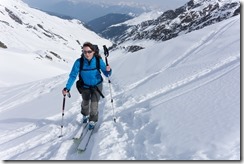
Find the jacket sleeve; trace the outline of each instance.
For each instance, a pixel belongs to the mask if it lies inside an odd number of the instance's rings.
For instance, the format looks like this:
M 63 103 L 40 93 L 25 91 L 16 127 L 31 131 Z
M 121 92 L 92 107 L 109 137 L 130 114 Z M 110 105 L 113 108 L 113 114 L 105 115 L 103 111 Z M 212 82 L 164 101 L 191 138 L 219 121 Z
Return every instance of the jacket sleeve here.
M 106 71 L 106 65 L 102 58 L 100 60 L 100 69 L 101 69 L 103 73 L 106 77 L 111 76 L 112 72 L 112 69 L 109 70 L 111 71 Z
M 69 91 L 70 90 L 76 79 L 79 72 L 80 64 L 80 59 L 77 59 L 75 62 L 69 75 L 69 78 L 67 82 L 66 87 Z

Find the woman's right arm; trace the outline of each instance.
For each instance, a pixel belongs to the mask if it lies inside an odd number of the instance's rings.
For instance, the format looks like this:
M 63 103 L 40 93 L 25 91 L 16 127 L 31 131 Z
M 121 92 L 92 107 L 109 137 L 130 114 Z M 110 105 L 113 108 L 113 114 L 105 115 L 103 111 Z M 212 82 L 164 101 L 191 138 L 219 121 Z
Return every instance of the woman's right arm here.
M 80 59 L 77 59 L 75 62 L 69 75 L 69 78 L 66 85 L 66 89 L 69 90 L 70 90 L 76 79 L 79 72 L 80 66 Z

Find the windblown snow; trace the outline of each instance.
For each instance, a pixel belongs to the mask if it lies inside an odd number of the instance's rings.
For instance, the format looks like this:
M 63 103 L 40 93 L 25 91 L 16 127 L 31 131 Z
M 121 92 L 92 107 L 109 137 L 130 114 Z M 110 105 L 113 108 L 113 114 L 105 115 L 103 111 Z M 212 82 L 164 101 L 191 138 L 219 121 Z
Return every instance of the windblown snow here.
M 55 64 L 56 62 L 34 60 L 29 51 L 15 48 L 0 49 L 0 140 L 0 159 L 5 160 L 240 160 L 240 42 L 240 16 L 236 16 L 230 19 L 164 42 L 148 42 L 145 49 L 132 53 L 126 53 L 121 50 L 111 51 L 108 60 L 114 72 L 110 78 L 112 90 L 110 94 L 108 81 L 104 76 L 104 83 L 103 92 L 106 97 L 99 102 L 99 119 L 97 128 L 92 136 L 86 152 L 80 153 L 76 152 L 77 144 L 71 139 L 79 129 L 81 119 L 80 108 L 81 98 L 74 85 L 71 91 L 71 98 L 66 98 L 66 104 L 64 114 L 63 138 L 58 138 L 61 132 L 62 106 L 63 97 L 61 91 L 66 83 L 71 66 L 79 54 L 69 54 L 74 56 L 69 58 L 70 62 L 63 64 Z M 80 50 L 69 50 L 65 47 L 65 52 L 76 53 Z M 111 94 L 114 101 L 114 110 L 111 105 Z M 52 48 L 61 53 L 57 47 Z M 116 116 L 116 123 L 112 120 Z M 102 46 L 102 40 L 98 41 Z

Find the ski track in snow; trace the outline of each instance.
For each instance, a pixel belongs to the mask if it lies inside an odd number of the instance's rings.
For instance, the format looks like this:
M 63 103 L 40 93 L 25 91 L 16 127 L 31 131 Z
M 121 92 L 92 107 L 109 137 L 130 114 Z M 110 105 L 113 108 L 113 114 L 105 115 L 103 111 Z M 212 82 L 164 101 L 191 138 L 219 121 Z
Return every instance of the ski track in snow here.
M 168 85 L 158 89 L 158 90 L 147 95 L 136 97 L 124 97 L 125 101 L 117 99 L 118 95 L 115 96 L 115 101 L 118 104 L 115 106 L 116 112 L 115 114 L 120 115 L 117 119 L 119 123 L 115 124 L 114 127 L 107 128 L 108 124 L 104 124 L 101 129 L 105 130 L 101 134 L 103 137 L 106 136 L 100 144 L 101 145 L 100 149 L 105 149 L 106 153 L 103 154 L 112 154 L 108 157 L 104 157 L 104 159 L 117 159 L 113 149 L 121 147 L 124 152 L 120 152 L 119 158 L 124 157 L 127 159 L 135 160 L 133 157 L 137 157 L 137 159 L 145 159 L 145 154 L 141 154 L 137 150 L 146 149 L 145 144 L 140 144 L 143 143 L 153 145 L 155 151 L 149 153 L 146 157 L 152 157 L 149 159 L 165 159 L 165 156 L 161 157 L 157 156 L 157 152 L 165 149 L 161 147 L 159 138 L 160 134 L 156 127 L 157 127 L 154 122 L 151 122 L 147 113 L 148 109 L 152 108 L 161 104 L 169 100 L 191 91 L 197 88 L 207 84 L 217 79 L 231 71 L 236 68 L 240 66 L 240 59 L 239 54 L 235 56 L 231 56 L 225 59 L 218 62 L 214 65 L 208 67 L 194 74 L 188 76 L 183 79 L 177 81 Z M 110 103 L 108 102 L 105 106 L 105 108 L 110 108 Z M 186 88 L 190 84 L 195 87 Z M 135 147 L 135 151 L 131 150 L 131 146 Z M 108 140 L 112 140 L 114 142 L 109 144 Z M 134 114 L 128 114 L 127 111 L 130 111 Z M 114 91 L 114 94 L 118 93 L 120 94 L 122 93 Z M 105 120 L 111 119 L 111 117 L 105 118 Z M 167 95 L 172 92 L 174 94 Z M 141 135 L 137 135 L 139 131 Z M 105 135 L 109 133 L 112 135 Z M 102 154 L 99 155 L 103 158 Z M 112 113 L 110 110 L 110 116 Z M 121 96 L 118 98 L 122 98 Z M 124 145 L 128 145 L 128 147 Z
M 116 107 L 116 113 L 120 112 L 120 116 L 118 119 L 118 123 L 114 126 L 117 128 L 109 128 L 111 122 L 101 124 L 102 129 L 112 130 L 111 135 L 109 135 L 101 141 L 100 146 L 106 148 L 106 156 L 110 150 L 111 152 L 111 157 L 106 157 L 112 159 L 117 158 L 113 152 L 114 147 L 122 147 L 125 151 L 120 152 L 120 159 L 123 153 L 125 157 L 131 159 L 135 156 L 139 159 L 143 159 L 144 155 L 137 151 L 129 150 L 130 146 L 134 145 L 137 150 L 147 148 L 141 144 L 142 140 L 155 146 L 155 151 L 147 155 L 157 158 L 161 158 L 155 156 L 159 150 L 162 151 L 162 148 L 157 147 L 157 142 L 159 146 L 160 140 L 158 140 L 160 134 L 154 127 L 154 123 L 149 121 L 149 116 L 145 114 L 147 110 L 146 105 L 149 100 L 154 100 L 149 104 L 152 106 L 156 106 L 178 96 L 210 82 L 220 77 L 239 66 L 239 55 L 231 56 L 223 60 L 219 61 L 215 64 L 198 72 L 159 89 L 158 90 L 147 95 L 131 98 L 122 104 L 118 103 Z M 66 121 L 64 131 L 64 137 L 59 139 L 57 137 L 60 133 L 60 115 L 56 115 L 36 122 L 14 130 L 7 131 L 0 136 L 0 159 L 26 159 L 26 155 L 31 159 L 65 159 L 70 157 L 83 159 L 84 155 L 76 153 L 76 145 L 72 140 L 72 136 L 78 131 L 77 122 L 81 117 L 79 117 L 80 99 L 71 105 L 73 106 L 69 109 L 66 109 L 65 118 Z M 48 82 L 41 82 L 38 84 L 33 84 L 30 88 L 26 85 L 21 87 L 13 88 L 17 91 L 23 91 L 1 103 L 5 107 L 1 107 L 2 111 L 31 100 L 45 93 L 49 93 L 51 89 L 63 83 L 63 78 L 59 78 Z M 170 97 L 164 96 L 176 90 L 179 90 L 191 83 L 196 83 L 195 87 L 187 89 L 183 89 L 183 92 L 178 91 Z M 101 104 L 100 108 L 105 108 L 110 110 L 110 113 L 112 113 L 110 100 L 107 95 L 105 102 Z M 123 116 L 123 109 L 132 110 L 134 114 Z M 115 94 L 115 103 L 119 93 L 113 90 L 113 94 Z M 11 102 L 20 97 L 24 96 L 19 102 Z M 108 142 L 104 143 L 103 141 L 111 140 L 111 136 L 113 139 L 113 144 Z M 108 131 L 104 130 L 99 132 L 104 135 L 108 133 Z M 138 131 L 141 131 L 145 135 L 137 135 Z M 93 144 L 90 144 L 87 151 L 91 150 Z M 91 142 L 97 142 L 92 136 Z M 29 95 L 31 91 L 35 91 L 34 94 Z M 105 91 L 109 87 L 105 85 Z M 146 138 L 151 138 L 150 140 L 146 141 Z M 25 142 L 20 142 L 21 140 L 25 140 Z M 34 150 L 39 147 L 38 151 Z M 123 122 L 124 118 L 127 122 Z M 128 148 L 124 146 L 128 144 Z M 116 140 L 118 144 L 115 144 Z
M 69 142 L 74 141 L 70 140 L 74 133 L 78 131 L 78 122 L 81 118 L 79 115 L 80 97 L 76 102 L 72 103 L 72 107 L 69 109 L 65 109 L 65 118 L 63 131 L 64 137 L 58 138 L 60 134 L 61 117 L 61 113 L 47 118 L 41 119 L 35 119 L 23 120 L 24 122 L 28 121 L 32 123 L 16 129 L 11 130 L 5 130 L 0 136 L 0 159 L 24 159 L 29 160 L 26 156 L 30 159 L 49 159 L 55 155 L 66 140 Z M 1 99 L 4 101 L 1 101 L 1 113 L 8 109 L 15 107 L 24 103 L 29 102 L 41 96 L 49 93 L 55 88 L 60 85 L 64 85 L 64 81 L 66 81 L 66 76 L 59 76 L 51 80 L 47 79 L 42 81 L 30 83 L 10 88 L 1 88 L 2 94 Z M 2 123 L 8 123 L 9 120 L 1 120 Z M 21 121 L 17 117 L 15 121 Z M 37 152 L 35 152 L 36 148 L 39 148 Z M 13 94 L 14 91 L 18 94 Z M 56 152 L 52 150 L 58 150 Z
M 158 90 L 147 95 L 141 95 L 137 97 L 130 97 L 128 101 L 123 102 L 123 104 L 118 104 L 116 108 L 117 110 L 120 109 L 120 110 L 125 109 L 132 108 L 140 104 L 140 103 L 144 103 L 149 100 L 156 98 L 159 96 L 163 96 L 168 93 L 175 91 L 177 89 L 181 89 L 181 88 L 190 84 L 194 82 L 198 82 L 198 84 L 194 87 L 190 88 L 187 92 L 201 86 L 214 80 L 217 79 L 225 74 L 226 74 L 231 71 L 235 68 L 239 66 L 240 66 L 240 58 L 239 53 L 238 55 L 234 55 L 220 61 L 214 65 L 204 69 L 183 79 L 177 81 L 168 85 L 158 89 Z M 117 95 L 115 91 L 115 97 L 121 94 L 121 92 L 116 92 L 118 93 Z M 179 96 L 179 94 L 173 96 L 172 98 Z M 167 100 L 162 101 L 162 97 L 160 97 L 162 103 L 163 102 Z M 140 82 L 142 83 L 148 79 L 144 79 L 145 80 Z
M 150 122 L 148 114 L 144 114 L 147 110 L 145 106 L 149 100 L 153 100 L 150 106 L 156 106 L 182 94 L 210 82 L 220 77 L 239 66 L 239 57 L 237 54 L 236 56 L 232 56 L 225 59 L 208 68 L 202 70 L 183 79 L 157 90 L 149 95 L 142 96 L 131 98 L 122 104 L 117 104 L 116 108 L 116 112 L 122 112 L 115 127 L 116 127 L 107 138 L 104 138 L 100 145 L 105 147 L 107 152 L 111 151 L 111 157 L 107 158 L 114 159 L 115 157 L 113 151 L 114 147 L 122 146 L 123 150 L 127 150 L 127 152 L 119 152 L 131 160 L 134 155 L 140 159 L 143 159 L 143 154 L 137 151 L 130 150 L 129 147 L 134 144 L 135 150 L 147 148 L 139 143 L 143 141 L 153 144 L 155 148 L 155 152 L 151 152 L 151 156 L 155 155 L 158 150 L 163 150 L 156 146 L 161 142 L 157 139 L 160 134 L 154 127 L 154 123 Z M 67 109 L 65 114 L 66 124 L 64 130 L 64 137 L 59 139 L 57 137 L 60 133 L 60 129 L 59 125 L 60 121 L 60 115 L 56 115 L 25 126 L 15 130 L 7 131 L 0 136 L 0 159 L 26 159 L 26 154 L 32 159 L 64 159 L 71 153 L 74 159 L 83 158 L 83 156 L 76 153 L 75 149 L 76 147 L 72 140 L 72 136 L 78 131 L 77 122 L 79 118 L 77 108 L 80 109 L 80 101 L 79 99 L 73 104 L 71 109 Z M 51 86 L 55 87 L 59 84 L 63 83 L 63 80 L 58 81 L 54 80 L 45 85 L 41 84 L 35 84 L 27 90 L 29 91 L 23 90 L 24 93 L 19 93 L 16 97 L 24 95 L 26 96 L 18 103 L 23 103 L 31 100 L 35 97 L 31 97 L 29 93 L 31 88 L 37 91 L 33 94 L 37 97 L 42 94 L 48 93 L 52 88 L 48 87 Z M 178 90 L 187 85 L 194 82 L 196 82 L 195 88 L 190 88 L 187 90 L 182 90 L 185 92 L 177 92 L 170 97 L 165 96 L 165 99 L 163 96 L 178 89 Z M 9 108 L 18 105 L 17 101 L 8 105 L 13 96 L 1 104 L 5 104 L 5 108 L 2 107 L 1 109 Z M 123 115 L 123 109 L 135 111 L 133 115 Z M 102 106 L 103 106 L 111 111 L 111 104 L 108 99 Z M 103 143 L 103 141 L 110 140 L 113 134 L 113 143 Z M 137 135 L 138 131 L 142 131 L 145 135 Z M 116 97 L 119 92 L 113 91 L 115 95 L 115 103 L 116 101 Z M 91 150 L 92 144 L 88 146 L 88 151 Z M 109 126 L 105 122 L 101 127 Z M 132 120 L 129 122 L 123 122 L 124 118 L 126 120 Z M 118 146 L 114 145 L 116 140 L 118 140 Z M 107 131 L 101 131 L 102 134 L 109 132 Z M 146 141 L 146 138 L 151 138 L 150 140 Z M 95 142 L 95 138 L 90 140 Z M 19 142 L 22 140 L 27 140 L 24 142 Z M 124 145 L 128 145 L 128 149 L 124 146 Z M 40 148 L 36 152 L 35 148 Z M 110 144 L 111 149 L 107 148 Z M 43 88 L 39 90 L 34 88 Z M 43 130 L 43 134 L 39 132 Z M 129 139 L 134 138 L 134 141 Z M 20 144 L 15 145 L 15 143 L 20 143 Z M 107 128 L 111 130 L 112 128 Z
M 128 86 L 124 89 L 122 89 L 118 86 L 113 85 L 113 89 L 112 92 L 114 96 L 115 107 L 116 111 L 115 115 L 120 115 L 117 119 L 120 122 L 111 127 L 107 124 L 103 124 L 101 127 L 101 132 L 102 140 L 100 143 L 100 150 L 106 150 L 106 152 L 100 152 L 99 157 L 102 159 L 132 159 L 130 160 L 139 159 L 143 159 L 147 158 L 152 159 L 167 159 L 172 157 L 162 156 L 157 156 L 157 152 L 164 150 L 160 144 L 159 135 L 162 135 L 157 130 L 155 123 L 151 122 L 147 113 L 148 110 L 170 100 L 214 81 L 227 74 L 240 66 L 240 54 L 231 54 L 227 57 L 219 59 L 212 64 L 204 67 L 192 74 L 189 74 L 183 78 L 157 89 L 158 90 L 145 95 L 135 96 L 133 97 L 124 95 L 125 93 L 145 84 L 168 69 L 174 67 L 183 62 L 189 57 L 200 51 L 217 39 L 238 20 L 233 20 L 232 22 L 218 29 L 211 32 L 200 41 L 194 45 L 185 53 L 174 60 L 157 72 L 149 75 L 146 77 Z M 145 154 L 139 154 L 141 153 L 137 150 L 146 149 L 146 145 L 141 143 L 146 143 L 154 146 L 155 151 L 151 152 L 145 158 Z M 192 158 L 195 159 L 199 158 L 204 159 L 208 158 L 199 152 L 199 156 L 195 154 Z M 104 108 L 110 108 L 110 104 L 108 101 Z M 121 152 L 116 152 L 113 150 L 120 147 Z M 135 151 L 131 150 L 131 146 L 135 148 Z M 105 120 L 111 119 L 111 117 L 105 118 Z M 107 136 L 105 135 L 109 132 L 111 135 Z M 127 114 L 129 110 L 132 114 Z M 112 111 L 110 111 L 110 116 L 112 115 Z M 113 143 L 108 142 L 111 139 Z M 141 135 L 137 135 L 139 131 Z M 160 154 L 167 154 L 167 152 L 163 153 Z M 105 155 L 111 154 L 108 156 L 102 156 Z M 120 154 L 116 156 L 116 153 Z
M 20 128 L 14 129 L 3 130 L 0 136 L 0 158 L 4 160 L 10 159 L 37 160 L 48 160 L 46 159 L 59 160 L 96 159 L 96 155 L 92 154 L 92 149 L 100 148 L 97 157 L 107 159 L 128 159 L 132 160 L 137 159 L 145 159 L 144 152 L 148 152 L 145 158 L 156 159 L 162 159 L 166 158 L 166 152 L 157 153 L 165 149 L 161 144 L 160 138 L 161 132 L 157 131 L 157 126 L 155 122 L 150 121 L 150 117 L 147 113 L 148 109 L 152 108 L 177 97 L 209 83 L 227 74 L 234 69 L 240 66 L 240 54 L 232 54 L 223 59 L 220 59 L 213 64 L 202 68 L 195 73 L 189 74 L 178 80 L 145 95 L 141 95 L 133 97 L 126 96 L 126 92 L 130 91 L 152 80 L 170 68 L 175 67 L 179 64 L 184 62 L 189 57 L 200 51 L 206 46 L 216 39 L 229 28 L 238 20 L 235 20 L 225 26 L 212 32 L 194 45 L 185 53 L 174 60 L 157 72 L 149 75 L 143 79 L 136 82 L 126 87 L 125 90 L 120 90 L 119 86 L 112 85 L 112 91 L 114 102 L 115 112 L 115 116 L 120 115 L 117 118 L 117 123 L 112 124 L 113 113 L 111 107 L 108 83 L 104 82 L 104 90 L 106 98 L 100 102 L 99 109 L 106 109 L 100 111 L 100 118 L 98 124 L 99 132 L 95 131 L 85 153 L 79 154 L 76 151 L 77 144 L 73 142 L 72 138 L 79 128 L 77 125 L 81 119 L 80 110 L 80 96 L 74 101 L 69 108 L 65 109 L 63 137 L 58 139 L 60 133 L 61 113 L 42 119 L 35 119 L 29 120 L 30 123 Z M 43 80 L 38 82 L 30 83 L 9 88 L 0 88 L 0 114 L 9 109 L 15 108 L 22 104 L 29 102 L 39 97 L 49 93 L 54 89 L 64 84 L 66 80 L 66 76 L 59 76 L 55 78 Z M 207 159 L 204 153 L 200 150 L 191 158 L 196 159 L 200 157 L 203 159 Z M 154 149 L 150 149 L 150 151 L 137 151 L 143 149 L 147 149 L 146 145 L 152 145 Z M 7 120 L 0 120 L 0 122 L 7 123 Z
M 50 81 L 49 79 L 35 83 L 28 84 L 17 86 L 19 87 L 9 87 L 8 89 L 4 88 L 0 88 L 1 95 L 0 100 L 1 100 L 0 105 L 0 113 L 8 109 L 16 106 L 21 104 L 22 103 L 28 102 L 34 99 L 43 94 L 45 94 L 51 92 L 56 86 L 61 84 L 62 82 L 63 84 L 63 80 L 60 79 L 60 77 L 58 77 L 54 79 L 56 80 Z M 16 94 L 8 94 L 14 92 Z M 31 97 L 30 95 L 31 93 Z
M 145 83 L 155 77 L 161 73 L 162 73 L 168 69 L 174 67 L 178 64 L 182 62 L 189 56 L 199 51 L 210 44 L 211 44 L 211 42 L 219 37 L 223 33 L 229 29 L 237 20 L 233 20 L 232 22 L 226 25 L 225 26 L 211 32 L 204 38 L 202 38 L 202 40 L 198 42 L 190 48 L 187 52 L 180 56 L 176 59 L 165 66 L 159 71 L 152 74 L 126 87 L 126 88 L 127 89 L 122 92 L 117 94 L 120 94 L 124 92 L 126 92 L 135 88 Z
M 165 94 L 183 86 L 191 83 L 192 82 L 203 78 L 209 76 L 217 71 L 221 71 L 221 69 L 230 66 L 234 64 L 234 68 L 240 65 L 238 63 L 240 59 L 240 54 L 235 54 L 237 55 L 231 55 L 227 58 L 217 62 L 215 65 L 211 66 L 200 71 L 181 80 L 177 81 L 154 92 L 149 95 L 146 95 L 135 98 L 130 97 L 128 101 L 123 102 L 123 105 L 129 104 L 128 105 L 127 107 L 133 106 L 162 94 Z M 232 27 L 235 22 L 240 20 L 233 20 L 229 23 L 224 26 L 222 26 L 215 30 L 210 32 L 208 35 L 203 38 L 189 49 L 188 51 L 171 62 L 167 65 L 165 66 L 159 71 L 149 75 L 142 79 L 128 86 L 127 85 L 125 89 L 121 89 L 118 87 L 114 90 L 113 91 L 114 98 L 119 97 L 125 93 L 134 89 L 146 83 L 156 77 L 170 68 L 177 66 L 177 64 L 184 62 L 185 59 L 190 56 L 195 54 L 215 40 L 231 27 Z M 115 108 L 123 108 L 121 103 Z M 226 74 L 227 73 L 233 69 L 231 68 L 226 70 Z M 208 82 L 210 82 L 215 79 L 214 76 L 212 80 L 211 78 Z M 121 102 L 121 99 L 117 101 Z
M 73 103 L 72 103 L 70 108 L 65 109 L 63 135 L 64 137 L 58 138 L 61 132 L 61 109 L 59 114 L 42 119 L 30 119 L 29 122 L 33 122 L 17 129 L 9 130 L 5 130 L 0 136 L 0 159 L 13 159 L 27 160 L 31 159 L 36 160 L 45 160 L 49 159 L 58 160 L 62 159 L 65 160 L 81 159 L 81 160 L 85 159 L 89 156 L 88 152 L 91 151 L 92 143 L 93 139 L 91 137 L 91 142 L 88 147 L 86 152 L 82 154 L 79 154 L 75 151 L 78 145 L 73 141 L 72 137 L 78 132 L 79 128 L 79 123 L 82 118 L 80 111 L 80 106 L 81 99 L 80 97 Z M 59 76 L 56 78 L 40 81 L 36 85 L 36 82 L 27 84 L 28 85 L 22 85 L 15 87 L 11 90 L 6 89 L 2 89 L 4 96 L 2 96 L 3 99 L 10 93 L 18 91 L 18 95 L 10 94 L 15 96 L 10 97 L 0 104 L 5 105 L 1 107 L 3 113 L 6 110 L 17 106 L 30 101 L 43 95 L 50 93 L 52 89 L 57 87 L 61 84 L 63 86 L 66 80 L 66 76 Z M 99 105 L 102 110 L 105 101 L 101 101 Z M 6 123 L 10 120 L 1 120 L 0 122 Z M 72 101 L 66 98 L 66 102 Z M 100 115 L 102 115 L 104 111 L 100 111 Z M 99 120 L 97 127 L 99 127 L 100 122 Z M 20 119 L 16 118 L 17 122 Z M 22 121 L 27 121 L 26 119 Z M 96 129 L 94 135 L 97 131 Z

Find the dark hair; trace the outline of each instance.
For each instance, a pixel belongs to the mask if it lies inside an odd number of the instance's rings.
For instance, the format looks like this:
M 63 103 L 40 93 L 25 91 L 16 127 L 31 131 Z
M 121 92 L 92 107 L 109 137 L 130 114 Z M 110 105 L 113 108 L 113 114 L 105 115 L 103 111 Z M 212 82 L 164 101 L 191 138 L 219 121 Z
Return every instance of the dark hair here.
M 93 45 L 93 44 L 89 42 L 86 42 L 84 43 L 82 49 L 84 47 L 88 47 L 93 51 L 95 52 L 95 55 L 100 56 L 99 51 L 99 49 L 97 45 Z
M 93 44 L 89 42 L 86 42 L 84 43 L 82 49 L 84 47 L 88 47 L 93 51 L 95 51 Z

